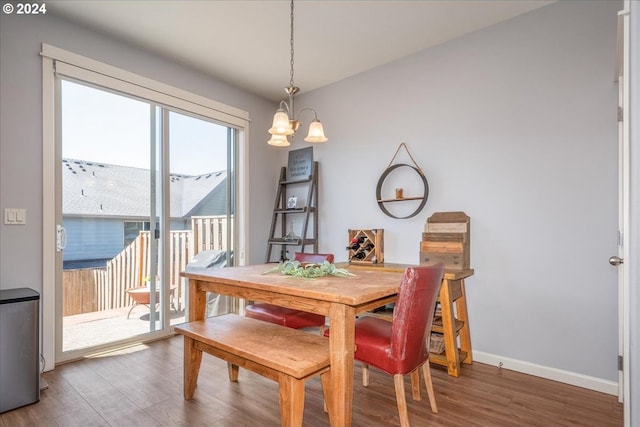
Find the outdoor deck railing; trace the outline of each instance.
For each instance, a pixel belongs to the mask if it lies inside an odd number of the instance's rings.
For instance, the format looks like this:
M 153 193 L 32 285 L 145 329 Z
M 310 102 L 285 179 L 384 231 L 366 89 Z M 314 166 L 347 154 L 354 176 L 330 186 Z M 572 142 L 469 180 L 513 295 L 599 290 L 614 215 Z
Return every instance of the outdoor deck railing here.
M 133 302 L 127 293 L 127 289 L 145 285 L 150 269 L 150 236 L 148 231 L 142 231 L 135 240 L 107 263 L 106 268 L 92 269 L 63 270 L 63 316 L 90 312 L 115 309 L 130 306 Z M 179 276 L 194 255 L 203 250 L 227 250 L 227 235 L 230 231 L 226 216 L 214 216 L 210 217 L 192 217 L 191 230 L 181 230 L 169 231 L 169 279 L 171 284 L 176 286 L 173 297 L 175 306 L 184 306 L 185 286 L 186 281 Z

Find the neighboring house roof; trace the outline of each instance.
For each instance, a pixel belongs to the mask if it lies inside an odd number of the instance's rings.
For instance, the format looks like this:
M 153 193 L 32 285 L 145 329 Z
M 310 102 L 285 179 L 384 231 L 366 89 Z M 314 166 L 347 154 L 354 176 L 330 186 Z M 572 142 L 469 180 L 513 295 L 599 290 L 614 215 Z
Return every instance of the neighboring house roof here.
M 72 159 L 62 159 L 63 215 L 113 217 L 148 217 L 150 201 L 150 171 L 145 169 Z M 222 214 L 226 212 L 226 171 L 219 171 L 195 176 L 170 174 L 170 189 L 171 199 L 170 214 L 172 218 L 181 218 L 199 214 L 206 215 Z M 205 205 L 209 212 L 199 212 Z

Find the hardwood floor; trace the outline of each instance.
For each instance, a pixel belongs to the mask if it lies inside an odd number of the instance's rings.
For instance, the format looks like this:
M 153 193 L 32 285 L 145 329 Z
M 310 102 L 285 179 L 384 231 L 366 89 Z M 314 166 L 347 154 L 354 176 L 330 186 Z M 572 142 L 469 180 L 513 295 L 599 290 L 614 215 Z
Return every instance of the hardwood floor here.
M 42 375 L 50 387 L 41 393 L 41 402 L 1 414 L 0 427 L 43 426 L 209 426 L 214 427 L 279 426 L 278 395 L 276 383 L 241 369 L 239 383 L 230 383 L 227 378 L 226 363 L 204 354 L 196 395 L 192 401 L 184 401 L 182 395 L 182 336 L 171 338 L 59 366 L 55 370 Z M 433 382 L 439 409 L 439 414 L 431 414 L 423 385 L 423 401 L 413 402 L 406 380 L 409 415 L 412 427 L 432 426 L 622 426 L 622 405 L 612 396 L 478 363 L 463 366 L 461 378 L 454 378 L 438 367 L 432 367 Z M 372 368 L 370 387 L 361 386 L 361 369 L 357 365 L 355 371 L 353 427 L 383 427 L 399 425 L 392 377 Z M 304 421 L 305 426 L 330 426 L 323 408 L 320 382 L 317 378 L 307 382 Z

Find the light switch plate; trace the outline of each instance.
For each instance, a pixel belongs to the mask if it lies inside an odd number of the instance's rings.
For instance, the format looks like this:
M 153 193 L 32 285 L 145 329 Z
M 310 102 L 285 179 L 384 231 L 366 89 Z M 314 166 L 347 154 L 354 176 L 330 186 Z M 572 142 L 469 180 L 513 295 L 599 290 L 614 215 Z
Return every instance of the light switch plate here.
M 26 224 L 26 210 L 24 209 L 4 208 L 4 225 L 22 225 Z

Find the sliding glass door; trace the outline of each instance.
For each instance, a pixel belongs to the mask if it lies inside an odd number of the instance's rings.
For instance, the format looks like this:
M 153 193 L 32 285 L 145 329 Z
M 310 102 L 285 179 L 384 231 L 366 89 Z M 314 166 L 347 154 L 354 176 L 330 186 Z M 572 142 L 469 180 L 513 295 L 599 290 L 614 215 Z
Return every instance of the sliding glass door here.
M 170 325 L 184 321 L 188 303 L 186 281 L 178 274 L 192 263 L 206 259 L 208 267 L 232 265 L 234 248 L 234 172 L 237 130 L 196 114 L 180 111 L 123 93 L 68 79 L 58 79 L 59 162 L 61 235 L 60 244 L 62 273 L 58 285 L 57 335 L 59 344 L 56 360 L 67 360 L 123 343 L 137 341 L 170 333 Z M 210 296 L 214 314 L 223 313 L 227 305 L 216 296 Z

